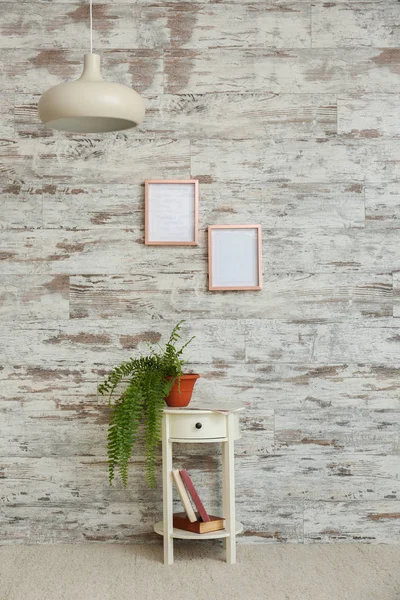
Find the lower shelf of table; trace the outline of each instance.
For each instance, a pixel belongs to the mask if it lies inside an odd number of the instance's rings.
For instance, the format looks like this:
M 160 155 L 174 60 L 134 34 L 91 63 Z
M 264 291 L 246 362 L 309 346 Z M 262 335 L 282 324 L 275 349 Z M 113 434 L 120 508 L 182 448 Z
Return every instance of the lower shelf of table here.
M 195 533 L 181 529 L 173 528 L 172 535 L 173 538 L 182 539 L 197 539 L 195 540 L 204 539 L 216 539 L 228 537 L 229 534 L 224 530 L 215 531 L 207 533 L 201 534 Z M 158 535 L 163 535 L 163 521 L 158 521 L 154 526 L 154 530 Z M 236 522 L 236 535 L 237 535 L 243 532 L 243 526 L 241 522 Z

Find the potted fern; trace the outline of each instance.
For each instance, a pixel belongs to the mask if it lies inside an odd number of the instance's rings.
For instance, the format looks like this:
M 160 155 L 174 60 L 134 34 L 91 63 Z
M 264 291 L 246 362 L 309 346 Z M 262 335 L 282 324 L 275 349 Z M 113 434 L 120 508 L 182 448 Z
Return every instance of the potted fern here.
M 177 344 L 181 338 L 180 332 L 183 321 L 180 321 L 173 329 L 165 348 L 149 344 L 150 354 L 130 359 L 113 369 L 106 379 L 97 387 L 100 395 L 108 395 L 111 408 L 108 433 L 109 482 L 112 484 L 117 466 L 125 488 L 128 480 L 128 462 L 139 433 L 139 426 L 142 422 L 145 447 L 145 470 L 147 483 L 151 487 L 155 487 L 156 477 L 155 468 L 158 444 L 161 438 L 161 426 L 164 401 L 172 394 L 178 397 L 178 401 L 185 391 L 186 381 L 182 371 L 184 363 L 182 356 L 183 351 L 193 338 L 178 348 Z M 200 375 L 191 375 L 191 389 Z M 124 384 L 124 390 L 116 396 L 116 391 L 120 384 Z M 186 404 L 190 401 L 191 393 Z

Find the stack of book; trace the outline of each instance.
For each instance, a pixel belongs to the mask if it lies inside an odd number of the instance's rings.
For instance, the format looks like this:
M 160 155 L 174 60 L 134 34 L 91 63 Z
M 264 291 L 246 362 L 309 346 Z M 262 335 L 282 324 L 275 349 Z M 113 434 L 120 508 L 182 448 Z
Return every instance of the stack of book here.
M 185 469 L 181 470 L 175 469 L 172 473 L 175 484 L 185 510 L 185 512 L 173 514 L 173 527 L 196 533 L 207 533 L 224 529 L 224 518 L 213 516 L 208 514 L 203 505 L 191 479 L 188 473 Z M 191 497 L 194 504 L 198 512 L 194 511 L 190 498 Z

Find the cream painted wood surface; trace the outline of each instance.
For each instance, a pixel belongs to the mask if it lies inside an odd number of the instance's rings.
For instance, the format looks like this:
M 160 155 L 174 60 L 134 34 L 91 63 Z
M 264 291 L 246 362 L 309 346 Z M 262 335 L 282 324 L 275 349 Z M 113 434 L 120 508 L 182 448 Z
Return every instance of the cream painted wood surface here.
M 242 420 L 242 438 L 235 442 L 237 512 L 246 529 L 240 543 L 319 542 L 398 543 L 400 487 L 400 124 L 400 5 L 397 1 L 233 0 L 159 3 L 152 0 L 94 0 L 94 49 L 101 51 L 104 77 L 136 88 L 146 100 L 148 114 L 142 126 L 129 134 L 66 135 L 46 129 L 37 117 L 37 102 L 43 89 L 80 75 L 83 52 L 88 48 L 88 2 L 27 0 L 18 3 L 0 0 L 0 432 L 0 543 L 111 541 L 132 543 L 159 539 L 151 530 L 162 513 L 160 449 L 157 489 L 148 490 L 144 481 L 144 450 L 141 444 L 131 462 L 129 487 L 108 486 L 106 454 L 107 400 L 97 395 L 97 384 L 116 363 L 146 350 L 146 342 L 163 342 L 178 319 L 186 318 L 185 335 L 197 335 L 185 356 L 191 370 L 199 373 L 192 405 L 247 406 Z M 257 292 L 209 293 L 207 275 L 207 225 L 261 223 L 263 234 L 263 289 Z M 199 243 L 197 247 L 144 247 L 144 180 L 199 178 Z M 221 512 L 221 456 L 215 443 L 175 445 L 175 460 L 190 473 L 208 510 Z

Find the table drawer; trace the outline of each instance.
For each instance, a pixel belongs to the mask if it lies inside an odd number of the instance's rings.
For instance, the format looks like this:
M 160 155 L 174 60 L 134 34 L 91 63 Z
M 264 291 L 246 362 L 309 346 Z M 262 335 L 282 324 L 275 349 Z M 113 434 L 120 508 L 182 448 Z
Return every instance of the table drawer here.
M 215 439 L 227 437 L 227 419 L 225 415 L 221 413 L 215 412 L 216 413 L 200 414 L 196 415 L 188 414 L 178 414 L 170 415 L 170 431 L 169 429 L 170 438 L 179 439 Z M 236 414 L 234 420 L 234 439 L 239 438 L 239 423 Z

